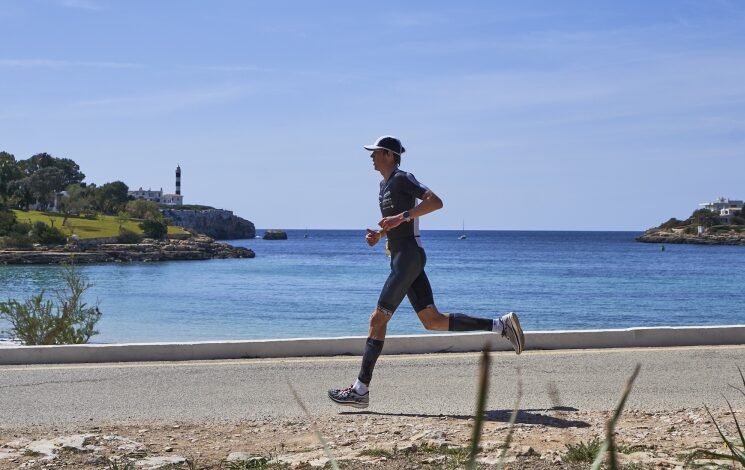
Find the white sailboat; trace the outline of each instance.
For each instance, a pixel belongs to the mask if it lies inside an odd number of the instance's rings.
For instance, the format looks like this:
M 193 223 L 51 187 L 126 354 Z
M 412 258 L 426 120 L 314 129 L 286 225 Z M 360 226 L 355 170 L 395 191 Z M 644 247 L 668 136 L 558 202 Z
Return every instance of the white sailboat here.
M 467 237 L 465 233 L 464 225 L 464 221 L 463 220 L 462 227 L 462 233 L 458 238 L 459 240 L 463 240 L 467 239 Z

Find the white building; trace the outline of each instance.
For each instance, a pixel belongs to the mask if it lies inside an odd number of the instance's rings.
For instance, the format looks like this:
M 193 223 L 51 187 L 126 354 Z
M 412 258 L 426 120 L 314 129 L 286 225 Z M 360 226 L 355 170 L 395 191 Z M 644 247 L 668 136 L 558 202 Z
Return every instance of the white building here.
M 731 200 L 727 198 L 721 197 L 716 200 L 717 201 L 705 203 L 698 204 L 704 208 L 716 213 L 720 213 L 724 209 L 742 209 L 743 205 L 743 200 Z
M 128 191 L 128 195 L 133 197 L 136 199 L 140 199 L 160 203 L 163 195 L 162 187 L 159 191 L 150 190 L 152 189 L 144 190 L 141 186 L 140 189 L 135 191 Z
M 176 173 L 176 194 L 164 194 L 162 188 L 158 191 L 154 191 L 150 189 L 144 191 L 141 186 L 139 190 L 133 191 L 128 191 L 128 195 L 133 197 L 136 199 L 141 199 L 158 203 L 158 204 L 171 205 L 183 205 L 183 197 L 181 194 L 181 171 L 180 166 L 177 166 Z
M 707 209 L 719 215 L 721 222 L 725 224 L 730 224 L 732 217 L 740 216 L 743 210 L 744 204 L 743 200 L 731 200 L 727 198 L 721 197 L 713 202 L 699 204 L 702 208 Z

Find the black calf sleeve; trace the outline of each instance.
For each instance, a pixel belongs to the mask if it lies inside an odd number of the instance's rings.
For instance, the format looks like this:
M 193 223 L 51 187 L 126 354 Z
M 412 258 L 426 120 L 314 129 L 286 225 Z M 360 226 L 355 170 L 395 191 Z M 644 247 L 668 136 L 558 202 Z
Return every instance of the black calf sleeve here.
M 383 340 L 377 340 L 369 337 L 366 342 L 363 355 L 362 364 L 358 379 L 365 384 L 369 385 L 371 380 L 374 367 L 378 358 L 382 351 L 384 342 Z
M 473 317 L 463 314 L 455 313 L 453 314 L 449 314 L 449 320 L 448 331 L 472 331 L 479 330 L 492 331 L 493 323 L 493 319 L 485 319 Z

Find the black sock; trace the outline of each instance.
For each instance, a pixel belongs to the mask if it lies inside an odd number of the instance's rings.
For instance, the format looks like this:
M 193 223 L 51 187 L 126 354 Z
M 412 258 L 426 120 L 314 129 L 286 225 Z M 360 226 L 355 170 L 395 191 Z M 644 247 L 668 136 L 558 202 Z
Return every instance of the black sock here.
M 454 313 L 449 315 L 449 320 L 448 331 L 472 331 L 479 330 L 492 331 L 493 327 L 493 320 L 473 317 L 464 314 Z
M 369 385 L 371 380 L 374 367 L 378 358 L 382 351 L 384 342 L 383 340 L 377 340 L 369 337 L 366 342 L 363 355 L 362 364 L 358 379 L 365 384 Z

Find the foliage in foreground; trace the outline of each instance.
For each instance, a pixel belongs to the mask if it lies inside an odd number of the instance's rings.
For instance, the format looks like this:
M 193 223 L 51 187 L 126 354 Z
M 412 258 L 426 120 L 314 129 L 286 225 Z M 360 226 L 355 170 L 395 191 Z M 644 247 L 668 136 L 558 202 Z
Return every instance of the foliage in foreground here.
M 693 453 L 689 458 L 690 463 L 703 458 L 714 459 L 730 460 L 745 467 L 745 437 L 729 400 L 724 397 L 729 409 L 735 425 L 742 448 L 739 448 L 737 440 L 726 437 L 722 429 L 707 406 L 705 408 L 717 430 L 725 445 L 730 452 L 730 455 L 704 450 L 699 450 Z M 729 385 L 745 397 L 745 388 L 741 389 L 737 387 Z M 745 386 L 745 377 L 738 365 L 738 369 L 744 388 Z
M 628 380 L 625 387 L 620 400 L 613 414 L 607 425 L 606 432 L 606 439 L 598 452 L 590 470 L 600 470 L 607 458 L 607 470 L 616 470 L 620 468 L 617 456 L 618 449 L 614 439 L 615 428 L 619 420 L 626 402 L 631 391 L 635 380 L 639 373 L 641 365 L 637 364 L 632 374 Z
M 83 300 L 83 294 L 93 285 L 86 282 L 72 266 L 67 266 L 62 276 L 64 287 L 56 291 L 54 300 L 46 299 L 44 290 L 21 303 L 14 299 L 0 303 L 0 317 L 11 323 L 11 334 L 22 341 L 26 345 L 86 344 L 92 336 L 98 333 L 94 328 L 101 316 L 98 305 L 89 306 Z

